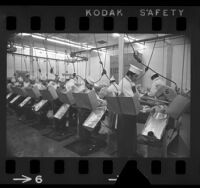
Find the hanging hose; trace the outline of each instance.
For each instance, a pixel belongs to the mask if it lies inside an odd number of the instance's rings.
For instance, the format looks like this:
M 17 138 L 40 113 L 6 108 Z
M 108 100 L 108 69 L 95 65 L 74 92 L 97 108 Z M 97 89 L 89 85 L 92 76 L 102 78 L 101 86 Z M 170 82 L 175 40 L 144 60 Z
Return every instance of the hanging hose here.
M 26 61 L 27 56 L 24 55 L 24 47 L 23 38 L 22 40 L 22 44 L 23 52 L 24 59 L 25 69 L 27 73 L 28 71 Z
M 182 69 L 182 73 L 181 86 L 181 93 L 183 93 L 183 82 L 184 74 L 184 70 L 185 56 L 185 45 L 186 47 L 185 42 L 185 38 L 184 36 L 184 40 L 183 53 L 183 60 Z
M 165 57 L 164 59 L 165 52 L 164 54 L 165 50 L 165 39 L 163 39 L 163 60 L 162 73 L 163 76 L 164 72 L 164 61 Z
M 25 56 L 24 59 L 24 61 L 26 72 L 28 72 L 27 69 L 27 65 L 26 60 L 27 56 Z
M 147 67 L 145 69 L 145 73 L 138 78 L 137 81 L 139 80 L 145 75 L 148 70 L 150 66 L 151 61 L 155 48 L 156 42 L 155 40 L 154 44 L 151 55 L 150 56 Z
M 152 52 L 148 63 L 148 68 L 149 66 L 151 61 L 155 48 L 156 42 L 158 41 L 155 41 L 154 44 Z
M 22 47 L 21 49 L 21 72 L 22 70 Z
M 46 55 L 47 59 L 46 57 L 47 63 L 48 65 L 49 63 L 50 69 L 50 73 L 53 74 L 54 74 L 54 70 L 53 67 L 52 67 L 48 57 L 47 46 L 46 47 L 44 40 L 43 42 L 44 47 L 45 49 Z M 47 39 L 48 38 L 44 39 L 47 40 Z M 48 68 L 47 71 L 48 72 Z M 48 75 L 48 73 L 46 74 Z
M 87 69 L 88 65 L 87 67 L 88 63 L 89 62 L 85 61 L 85 78 L 86 80 L 87 73 Z M 87 52 L 87 57 L 89 61 L 89 56 Z M 88 45 L 87 46 L 88 48 Z
M 66 72 L 68 72 L 68 69 L 67 71 L 68 68 L 67 59 L 67 55 L 66 51 L 68 50 L 65 50 L 65 59 L 64 63 L 65 69 L 65 82 L 66 80 Z M 67 66 L 67 69 L 66 67 Z
M 38 71 L 41 77 L 41 74 L 42 76 L 40 65 L 37 57 L 36 60 L 36 62 L 39 69 L 38 70 Z
M 97 52 L 99 59 L 99 63 L 100 63 L 103 70 L 102 71 L 100 78 L 96 81 L 93 83 L 95 83 L 99 82 L 102 78 L 104 74 L 108 77 L 106 78 L 109 78 L 107 75 L 106 69 L 105 71 L 102 61 L 101 60 L 101 59 L 98 49 Z M 97 47 L 97 43 L 96 38 L 94 33 L 94 38 L 96 49 Z M 109 79 L 109 80 L 110 80 L 111 79 Z
M 14 76 L 16 76 L 16 69 L 15 60 L 15 56 L 16 55 L 12 54 L 14 61 L 13 60 L 14 64 Z
M 56 56 L 57 52 L 56 43 L 55 45 L 55 57 L 56 61 L 55 59 L 56 69 L 56 74 L 59 75 L 59 64 L 58 64 Z
M 104 67 L 103 67 L 105 70 L 106 61 L 107 51 L 107 47 L 106 49 L 104 62 Z M 108 39 L 108 32 L 107 35 L 107 39 L 106 37 L 107 44 L 109 42 Z
M 28 42 L 32 43 L 32 50 L 33 56 L 35 53 L 36 61 L 37 63 L 38 64 L 37 60 L 38 62 L 37 58 L 36 53 L 34 46 L 34 41 L 31 37 L 32 40 Z M 33 68 L 32 66 L 33 70 L 33 76 L 34 74 L 34 61 L 35 59 L 33 57 Z M 38 71 L 37 72 L 37 79 L 38 77 Z M 37 65 L 37 69 L 38 69 L 38 65 Z
M 74 74 L 73 72 L 74 76 L 76 74 L 75 71 L 75 64 L 74 66 L 75 59 L 74 61 L 72 61 Z M 70 53 L 68 54 L 71 54 L 72 50 L 71 45 L 69 48 Z M 68 56 L 66 55 L 68 62 L 70 62 L 70 60 Z M 66 38 L 69 38 L 69 32 L 66 36 Z
M 33 56 L 35 53 L 35 57 L 37 58 L 35 58 L 37 65 L 37 78 L 39 78 L 40 75 L 41 78 L 42 74 L 42 71 L 39 60 L 41 58 L 37 57 L 36 50 L 34 47 L 34 40 L 32 39 L 33 52 Z M 38 72 L 39 73 L 39 77 L 38 74 Z M 33 69 L 34 71 L 34 68 Z M 48 77 L 48 76 L 47 75 L 47 77 Z
M 145 69 L 146 68 L 157 74 L 161 77 L 173 83 L 174 83 L 175 87 L 175 90 L 177 90 L 177 84 L 173 81 L 170 79 L 169 79 L 166 77 L 160 74 L 151 68 L 144 64 L 145 63 L 140 62 L 144 67 L 145 65 Z M 130 43 L 131 45 L 131 49 L 132 47 L 133 53 L 135 51 L 132 44 Z M 130 40 L 128 41 L 130 42 Z M 129 39 L 129 38 L 128 37 L 128 39 Z
M 101 62 L 101 58 L 99 54 L 99 53 L 98 49 L 97 52 L 100 62 L 101 65 L 103 70 L 102 71 L 101 77 L 96 81 L 93 83 L 96 83 L 100 81 L 102 79 L 103 75 L 105 75 L 109 81 L 110 83 L 110 78 L 109 78 L 105 69 L 106 60 L 107 50 L 106 48 L 106 51 L 104 61 L 104 67 L 102 61 Z M 94 33 L 94 38 L 96 47 L 97 49 L 97 44 L 95 35 Z M 118 92 L 118 88 L 113 84 L 113 85 L 116 89 Z M 108 33 L 107 35 L 107 42 L 108 40 Z
M 78 68 L 78 62 L 76 62 L 77 68 L 77 75 L 79 73 Z M 78 58 L 77 57 L 77 59 L 78 59 Z
M 188 62 L 189 52 L 188 47 L 189 49 L 189 44 L 187 47 L 187 62 L 186 66 L 187 64 L 186 75 L 186 82 L 185 86 L 186 90 L 188 90 L 187 85 L 188 81 L 187 77 L 188 79 L 188 73 L 187 75 L 188 71 Z
M 48 62 L 47 61 L 43 61 L 46 62 L 46 75 L 48 81 Z
M 75 61 L 73 61 L 73 66 L 74 74 L 76 72 L 75 69 L 75 64 L 74 66 Z

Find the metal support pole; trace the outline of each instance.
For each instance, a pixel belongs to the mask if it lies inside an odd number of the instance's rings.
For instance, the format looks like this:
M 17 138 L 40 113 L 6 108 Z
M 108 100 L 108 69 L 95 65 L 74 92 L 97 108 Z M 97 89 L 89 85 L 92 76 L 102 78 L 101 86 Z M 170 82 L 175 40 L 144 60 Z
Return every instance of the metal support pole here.
M 30 49 L 30 75 L 33 76 L 34 76 L 34 70 L 33 57 L 33 46 L 31 42 Z
M 167 68 L 166 73 L 166 77 L 170 79 L 171 81 L 172 77 L 172 65 L 173 51 L 173 46 L 171 45 L 169 45 L 167 49 L 167 63 L 166 67 L 167 65 L 166 70 Z M 171 87 L 171 82 L 168 80 L 166 80 L 166 84 Z
M 119 40 L 118 43 L 119 43 L 118 48 L 118 63 L 119 61 L 118 66 L 119 71 L 117 72 L 119 72 L 118 77 L 119 82 L 123 77 L 123 73 L 124 65 L 123 61 L 124 53 L 124 34 L 120 34 Z

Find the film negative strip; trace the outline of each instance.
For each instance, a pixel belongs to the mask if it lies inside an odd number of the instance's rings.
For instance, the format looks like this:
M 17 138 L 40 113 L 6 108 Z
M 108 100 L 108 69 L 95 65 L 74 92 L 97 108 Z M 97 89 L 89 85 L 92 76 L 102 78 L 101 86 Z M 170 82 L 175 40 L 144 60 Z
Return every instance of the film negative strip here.
M 200 22 L 200 7 L 164 6 L 160 7 L 136 6 L 101 6 L 97 7 L 93 6 L 51 6 L 47 7 L 31 6 L 21 6 L 13 7 L 1 6 L 0 11 L 0 28 L 1 86 L 1 115 L 2 123 L 0 127 L 0 184 L 9 184 L 114 184 L 133 183 L 133 179 L 143 177 L 141 183 L 165 185 L 180 184 L 200 184 L 200 157 L 198 115 L 199 62 Z M 99 105 L 106 106 L 106 111 L 100 119 L 98 114 L 93 113 L 95 124 L 88 129 L 83 125 L 85 121 Z M 53 118 L 63 104 L 71 106 L 63 113 L 61 118 Z M 43 100 L 48 101 L 36 112 L 31 108 Z M 84 83 L 88 90 L 92 91 L 85 92 L 77 87 Z M 162 77 L 164 85 L 160 82 L 153 86 L 153 82 Z M 28 102 L 20 106 L 27 96 L 32 98 Z M 112 75 L 117 85 L 109 89 L 112 83 Z M 64 87 L 67 91 L 60 92 L 56 89 Z M 194 101 L 191 109 L 191 92 Z M 33 89 L 34 83 L 39 88 Z M 40 89 L 41 84 L 47 89 Z M 141 134 L 144 129 L 148 134 Z M 158 90 L 159 84 L 164 87 Z M 49 89 L 49 84 L 55 89 Z M 152 95 L 153 87 L 156 91 Z M 28 92 L 25 87 L 30 87 Z

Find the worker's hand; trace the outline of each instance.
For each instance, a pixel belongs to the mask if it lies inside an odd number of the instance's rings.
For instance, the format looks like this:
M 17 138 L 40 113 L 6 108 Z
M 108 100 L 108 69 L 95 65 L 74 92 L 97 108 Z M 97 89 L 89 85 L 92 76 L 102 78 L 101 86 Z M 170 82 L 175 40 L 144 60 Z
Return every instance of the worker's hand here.
M 167 113 L 167 106 L 165 105 L 163 105 L 161 111 L 161 113 Z
M 105 100 L 99 99 L 98 98 L 99 106 L 106 106 L 107 104 L 107 102 Z
M 137 84 L 136 87 L 138 90 L 141 90 L 141 84 Z
M 152 107 L 151 110 L 152 113 L 161 112 L 162 108 L 162 107 L 157 105 L 157 106 Z
M 151 92 L 148 91 L 147 94 L 148 96 L 153 97 L 153 94 L 152 96 Z
M 158 106 L 155 106 L 151 108 L 150 113 L 153 114 L 159 111 L 159 110 Z
M 157 106 L 155 106 L 151 108 L 151 114 L 158 113 L 156 112 L 165 113 L 163 114 L 167 113 L 167 106 L 161 105 Z

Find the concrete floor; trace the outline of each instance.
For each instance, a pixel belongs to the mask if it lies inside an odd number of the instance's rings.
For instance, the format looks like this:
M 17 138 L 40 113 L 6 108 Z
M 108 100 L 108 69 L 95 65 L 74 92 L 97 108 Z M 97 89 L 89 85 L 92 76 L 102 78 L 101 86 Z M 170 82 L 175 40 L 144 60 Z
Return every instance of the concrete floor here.
M 73 136 L 65 140 L 59 142 L 52 139 L 46 137 L 41 134 L 41 131 L 37 130 L 33 128 L 27 124 L 23 124 L 22 122 L 18 121 L 17 117 L 15 115 L 9 116 L 11 115 L 7 116 L 7 148 L 9 149 L 9 153 L 17 157 L 79 157 L 79 155 L 63 147 L 77 139 L 77 136 Z M 110 157 L 110 155 L 106 154 L 103 149 L 99 151 L 94 153 L 88 156 L 89 157 Z
M 17 157 L 79 157 L 79 155 L 63 147 L 73 141 L 78 137 L 74 136 L 60 142 L 54 140 L 46 137 L 41 134 L 41 132 L 31 127 L 27 124 L 23 124 L 22 122 L 18 121 L 16 115 L 7 115 L 7 147 L 10 153 Z M 104 148 L 99 151 L 92 154 L 86 157 L 111 157 L 110 155 L 106 153 Z M 187 155 L 182 151 L 177 153 L 179 149 L 184 146 L 176 143 L 173 146 L 173 151 L 176 151 L 176 156 L 184 157 Z M 149 152 L 146 146 L 142 145 L 138 145 L 138 152 L 145 157 L 148 156 L 147 152 Z M 151 157 L 158 156 L 160 151 L 154 148 L 150 148 L 151 152 Z M 143 124 L 137 124 L 137 132 L 140 133 L 144 126 Z M 115 154 L 113 157 L 117 157 Z

